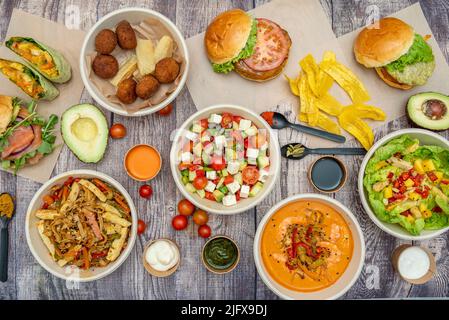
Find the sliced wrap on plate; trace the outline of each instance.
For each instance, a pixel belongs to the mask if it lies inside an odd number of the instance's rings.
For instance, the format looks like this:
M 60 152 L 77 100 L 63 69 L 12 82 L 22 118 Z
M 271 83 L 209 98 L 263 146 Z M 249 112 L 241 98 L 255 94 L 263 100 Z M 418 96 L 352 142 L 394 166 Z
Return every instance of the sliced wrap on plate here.
M 60 94 L 57 88 L 34 69 L 30 66 L 14 61 L 4 59 L 0 59 L 0 71 L 11 81 L 15 84 L 34 100 L 53 100 Z
M 10 168 L 16 171 L 26 165 L 37 164 L 45 155 L 50 154 L 53 150 L 56 137 L 53 133 L 54 128 L 58 121 L 57 115 L 51 115 L 47 121 L 36 114 L 36 102 L 29 103 L 27 107 L 22 106 L 19 99 L 7 96 L 0 95 L 0 158 L 2 167 L 6 169 Z
M 64 83 L 70 80 L 71 76 L 71 66 L 61 53 L 50 47 L 32 38 L 22 37 L 12 37 L 4 44 L 10 49 L 30 64 L 46 78 L 51 81 L 57 83 Z

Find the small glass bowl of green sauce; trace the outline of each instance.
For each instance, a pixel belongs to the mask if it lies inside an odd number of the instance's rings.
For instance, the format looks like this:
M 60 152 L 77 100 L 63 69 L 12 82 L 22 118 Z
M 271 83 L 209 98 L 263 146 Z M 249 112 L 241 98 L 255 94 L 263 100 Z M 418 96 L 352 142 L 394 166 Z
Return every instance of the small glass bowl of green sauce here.
M 325 193 L 332 193 L 336 192 L 341 189 L 346 182 L 347 178 L 347 170 L 343 162 L 336 158 L 332 156 L 324 156 L 317 159 L 311 166 L 308 175 L 310 181 L 314 188 L 319 191 Z
M 240 254 L 239 249 L 234 240 L 226 236 L 219 235 L 214 237 L 207 241 L 203 247 L 202 254 L 202 261 L 205 267 L 210 271 L 217 274 L 224 274 L 230 272 L 235 269 L 239 262 L 240 258 Z

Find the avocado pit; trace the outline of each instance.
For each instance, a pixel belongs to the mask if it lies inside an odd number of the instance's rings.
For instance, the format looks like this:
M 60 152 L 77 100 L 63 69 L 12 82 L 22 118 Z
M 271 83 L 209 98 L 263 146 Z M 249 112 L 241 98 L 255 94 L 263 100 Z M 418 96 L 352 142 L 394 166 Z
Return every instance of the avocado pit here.
M 435 99 L 431 99 L 424 102 L 422 106 L 423 112 L 427 117 L 433 120 L 439 120 L 443 118 L 447 113 L 447 107 L 445 103 L 443 101 Z

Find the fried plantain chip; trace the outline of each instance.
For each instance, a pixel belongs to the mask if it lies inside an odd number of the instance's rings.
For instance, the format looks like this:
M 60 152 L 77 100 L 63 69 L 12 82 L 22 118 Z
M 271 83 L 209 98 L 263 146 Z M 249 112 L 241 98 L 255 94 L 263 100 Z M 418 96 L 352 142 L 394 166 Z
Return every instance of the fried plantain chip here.
M 298 118 L 301 122 L 309 123 L 308 122 L 308 115 L 305 113 L 300 112 Z
M 343 112 L 344 108 L 342 104 L 331 95 L 329 93 L 325 93 L 324 95 L 317 99 L 316 98 L 316 102 L 318 109 L 328 114 L 333 116 L 337 116 L 341 114 Z
M 353 109 L 347 107 L 344 112 L 338 117 L 338 119 L 340 126 L 354 136 L 361 143 L 363 147 L 367 150 L 373 145 L 374 139 L 374 134 L 372 130 L 367 123 L 362 120 L 354 114 Z
M 338 125 L 322 112 L 318 112 L 318 117 L 317 126 L 329 132 L 340 135 L 341 133 L 341 131 Z
M 328 61 L 333 62 L 331 61 L 336 61 L 336 56 L 334 52 L 330 51 L 326 51 L 323 55 L 323 59 L 319 66 L 319 71 L 317 77 L 318 92 L 318 96 L 322 96 L 328 92 L 332 86 L 334 82 L 333 78 L 331 77 L 322 69 L 321 64 L 324 62 Z
M 292 93 L 296 96 L 299 96 L 299 83 L 300 78 L 299 74 L 298 77 L 294 79 L 292 78 L 290 78 L 286 75 L 284 75 L 287 80 L 289 83 L 290 89 Z
M 319 66 L 338 83 L 342 89 L 346 91 L 349 96 L 354 103 L 362 103 L 370 100 L 370 97 L 365 87 L 353 72 L 345 66 L 340 63 L 336 61 L 323 61 Z
M 363 104 L 355 104 L 353 105 L 348 106 L 345 108 L 352 108 L 353 111 L 356 116 L 363 119 L 365 118 L 380 121 L 385 121 L 386 119 L 386 115 L 383 110 L 377 107 Z
M 319 82 L 317 77 L 319 72 L 319 68 L 314 58 L 311 54 L 308 54 L 307 56 L 300 61 L 300 66 L 304 72 L 306 74 L 309 87 L 315 96 L 319 96 L 319 90 L 318 86 Z

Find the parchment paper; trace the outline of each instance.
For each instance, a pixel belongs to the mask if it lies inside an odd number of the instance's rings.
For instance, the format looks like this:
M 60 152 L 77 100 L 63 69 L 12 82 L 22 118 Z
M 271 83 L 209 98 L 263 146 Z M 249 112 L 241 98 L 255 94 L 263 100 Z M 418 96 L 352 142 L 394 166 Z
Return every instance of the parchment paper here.
M 72 68 L 72 79 L 68 82 L 62 85 L 54 84 L 60 92 L 59 96 L 51 102 L 45 101 L 38 102 L 37 113 L 46 118 L 53 113 L 59 116 L 68 108 L 73 105 L 78 104 L 83 90 L 83 85 L 79 70 L 79 55 L 85 33 L 79 30 L 69 30 L 65 26 L 34 15 L 29 14 L 14 8 L 11 18 L 5 40 L 9 39 L 12 36 L 20 36 L 31 37 L 44 43 L 62 53 L 69 62 Z M 63 144 L 63 139 L 60 137 L 59 122 L 55 130 L 57 137 L 55 145 L 56 147 L 53 153 L 40 160 L 38 164 L 22 168 L 17 174 L 21 176 L 41 183 L 45 182 L 49 179 L 54 168 Z M 0 94 L 20 97 L 24 101 L 28 102 L 32 99 L 28 96 L 4 76 L 0 73 Z M 21 58 L 4 46 L 0 46 L 0 57 L 21 62 Z
M 353 57 L 353 41 L 361 29 L 352 32 L 337 39 L 318 0 L 303 0 L 299 1 L 279 0 L 274 0 L 249 12 L 255 17 L 265 17 L 278 23 L 289 32 L 293 42 L 288 62 L 283 72 L 290 76 L 296 76 L 299 70 L 298 62 L 310 52 L 317 61 L 321 61 L 323 52 L 330 49 L 335 52 L 339 61 L 352 69 L 365 85 L 372 99 L 368 104 L 378 106 L 386 112 L 387 118 L 386 122 L 368 121 L 372 128 L 381 126 L 404 115 L 406 102 L 409 96 L 418 92 L 429 91 L 436 91 L 449 94 L 449 68 L 425 18 L 419 3 L 409 7 L 393 15 L 412 25 L 419 34 L 432 36 L 429 42 L 433 49 L 437 67 L 432 77 L 425 86 L 421 86 L 405 92 L 390 87 L 380 80 L 373 69 L 367 69 L 358 64 Z M 197 109 L 202 109 L 213 104 L 230 103 L 246 107 L 258 113 L 269 110 L 274 110 L 277 105 L 290 106 L 293 113 L 298 114 L 299 99 L 290 93 L 287 82 L 282 75 L 275 79 L 264 83 L 257 83 L 245 80 L 233 72 L 226 75 L 214 73 L 207 58 L 203 44 L 204 32 L 187 40 L 190 56 L 192 61 L 191 65 L 196 67 L 189 74 L 187 85 Z M 308 135 L 308 147 L 327 147 L 338 146 L 338 144 Z M 342 104 L 349 104 L 350 100 L 336 83 L 330 91 Z M 341 130 L 348 140 L 355 138 L 343 130 Z

